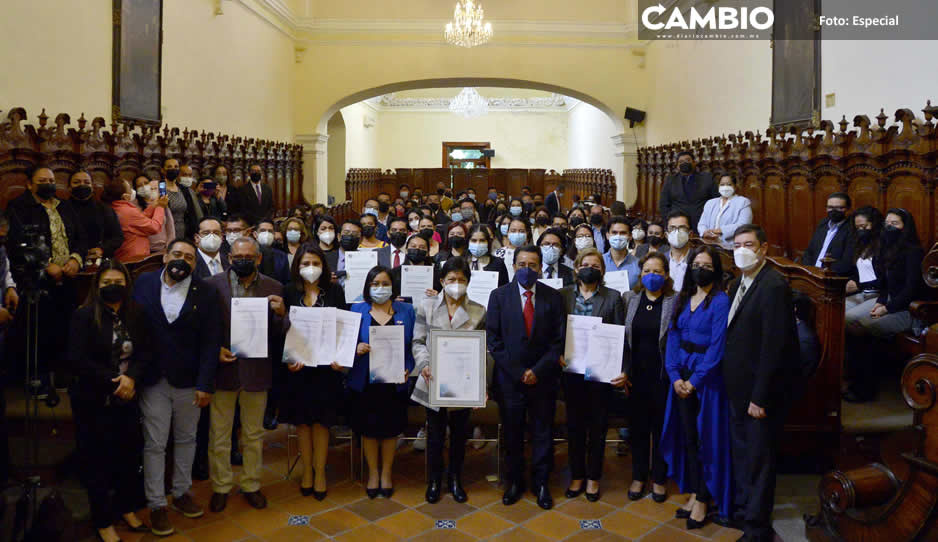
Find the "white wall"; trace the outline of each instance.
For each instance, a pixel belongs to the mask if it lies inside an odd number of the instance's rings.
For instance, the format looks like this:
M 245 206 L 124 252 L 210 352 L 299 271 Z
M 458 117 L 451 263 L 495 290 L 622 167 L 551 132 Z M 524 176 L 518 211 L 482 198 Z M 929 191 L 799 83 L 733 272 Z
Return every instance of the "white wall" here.
M 568 114 L 564 112 L 491 112 L 483 116 L 469 119 L 447 112 L 381 112 L 378 122 L 378 152 L 380 165 L 384 168 L 442 167 L 442 141 L 489 142 L 496 153 L 491 162 L 491 168 L 543 168 L 561 171 L 568 167 Z
M 362 103 L 356 103 L 341 109 L 342 116 L 345 122 L 346 137 L 345 164 L 346 169 L 355 168 L 383 168 L 394 167 L 382 164 L 379 159 L 378 153 L 380 146 L 378 139 L 378 113 L 368 106 Z M 370 125 L 374 121 L 373 125 L 366 127 L 364 122 L 367 117 Z
M 617 171 L 621 169 L 621 159 L 615 156 L 616 149 L 611 138 L 616 135 L 615 128 L 610 118 L 600 110 L 584 102 L 580 102 L 570 111 L 568 121 L 568 168 L 599 168 Z
M 891 124 L 895 110 L 909 107 L 919 118 L 929 98 L 934 105 L 938 105 L 938 74 L 927 59 L 933 59 L 938 53 L 938 41 L 863 41 L 829 40 L 822 43 L 822 87 L 824 95 L 835 92 L 835 107 L 822 109 L 822 118 L 836 122 L 845 115 L 851 126 L 854 115 L 867 114 L 874 123 L 874 118 L 882 107 Z
M 346 128 L 341 112 L 337 112 L 330 120 L 328 124 L 328 153 L 327 157 L 328 175 L 328 195 L 333 196 L 336 202 L 345 201 L 346 159 Z

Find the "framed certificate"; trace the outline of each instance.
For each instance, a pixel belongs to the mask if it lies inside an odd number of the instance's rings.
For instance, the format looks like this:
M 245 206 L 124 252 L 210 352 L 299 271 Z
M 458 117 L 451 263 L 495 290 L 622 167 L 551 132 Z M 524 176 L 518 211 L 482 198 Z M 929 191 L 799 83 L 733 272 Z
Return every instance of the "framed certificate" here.
M 430 380 L 429 401 L 431 407 L 484 407 L 486 400 L 486 332 L 479 330 L 456 331 L 450 330 L 431 330 L 429 335 L 430 345 Z

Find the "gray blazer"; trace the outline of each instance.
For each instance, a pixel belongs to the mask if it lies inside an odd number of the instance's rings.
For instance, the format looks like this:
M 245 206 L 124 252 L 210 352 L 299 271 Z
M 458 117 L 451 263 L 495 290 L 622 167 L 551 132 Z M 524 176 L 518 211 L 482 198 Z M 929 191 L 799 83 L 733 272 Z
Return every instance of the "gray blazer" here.
M 625 321 L 624 306 L 620 293 L 601 284 L 593 298 L 592 317 L 601 317 L 604 324 L 624 325 Z M 574 283 L 559 290 L 564 302 L 565 313 L 569 315 L 573 313 L 575 307 L 578 284 Z M 622 372 L 626 372 L 628 367 L 628 346 L 623 353 L 622 364 Z
M 456 311 L 451 321 L 445 301 L 445 294 L 441 292 L 435 297 L 425 299 L 415 304 L 416 316 L 412 345 L 415 366 L 411 374 L 417 375 L 417 382 L 411 398 L 416 402 L 429 407 L 429 390 L 426 382 L 420 374 L 424 367 L 429 366 L 430 360 L 429 330 L 486 330 L 486 308 L 464 296 L 462 304 Z M 491 356 L 487 356 L 486 380 L 490 385 L 494 362 Z
M 628 291 L 623 294 L 623 298 L 625 307 L 625 321 L 627 341 L 628 346 L 627 351 L 628 359 L 626 363 L 627 372 L 631 369 L 631 351 L 633 347 L 633 335 L 631 331 L 633 323 L 642 295 L 633 291 Z M 673 314 L 674 308 L 678 297 L 677 293 L 673 293 L 664 297 L 662 301 L 661 322 L 659 330 L 659 347 L 663 365 L 665 357 L 665 348 L 667 341 L 667 334 Z

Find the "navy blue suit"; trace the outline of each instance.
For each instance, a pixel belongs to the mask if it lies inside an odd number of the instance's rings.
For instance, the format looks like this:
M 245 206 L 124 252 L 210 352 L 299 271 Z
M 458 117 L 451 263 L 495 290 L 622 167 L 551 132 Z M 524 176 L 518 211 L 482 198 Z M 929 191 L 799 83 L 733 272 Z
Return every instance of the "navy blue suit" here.
M 532 483 L 535 488 L 547 484 L 553 465 L 553 447 L 552 428 L 560 369 L 559 358 L 563 355 L 566 317 L 563 299 L 559 292 L 543 284 L 536 284 L 533 301 L 535 310 L 534 324 L 530 338 L 527 333 L 519 284 L 516 279 L 490 293 L 486 319 L 487 345 L 495 364 L 494 385 L 505 433 L 508 467 L 506 482 L 523 486 L 525 421 L 529 413 L 532 423 Z M 538 378 L 535 385 L 522 384 L 522 376 L 530 368 Z
M 291 282 L 291 271 L 287 253 L 281 250 L 273 247 L 264 247 L 261 249 L 262 259 L 259 270 L 262 274 L 266 275 L 279 281 L 283 286 Z
M 199 392 L 214 393 L 216 372 L 220 346 L 220 317 L 218 311 L 218 295 L 213 288 L 193 277 L 185 302 L 177 319 L 171 324 L 166 318 L 161 302 L 161 270 L 139 275 L 134 285 L 133 298 L 146 317 L 146 322 L 153 336 L 159 339 L 152 342 L 152 360 L 140 386 L 154 385 L 164 376 L 174 388 L 188 388 L 195 387 Z

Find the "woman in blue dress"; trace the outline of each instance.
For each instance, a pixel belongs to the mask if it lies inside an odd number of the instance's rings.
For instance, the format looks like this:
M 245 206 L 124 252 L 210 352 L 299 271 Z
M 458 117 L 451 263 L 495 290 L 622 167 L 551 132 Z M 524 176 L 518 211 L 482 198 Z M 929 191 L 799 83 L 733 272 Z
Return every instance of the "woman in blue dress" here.
M 389 499 L 393 493 L 392 470 L 398 435 L 402 433 L 407 423 L 408 391 L 407 377 L 414 367 L 412 344 L 416 316 L 412 304 L 392 300 L 399 296 L 398 286 L 392 279 L 391 272 L 387 267 L 375 266 L 367 275 L 363 291 L 364 302 L 353 305 L 350 310 L 361 315 L 359 341 L 353 366 L 349 372 L 347 383 L 352 395 L 351 427 L 362 437 L 362 448 L 369 470 L 366 492 L 369 498 L 375 498 L 379 494 Z M 372 382 L 370 367 L 370 327 L 399 325 L 404 327 L 404 356 L 405 368 L 402 383 Z
M 691 266 L 676 305 L 671 329 L 668 334 L 665 368 L 672 386 L 669 392 L 660 449 L 669 468 L 669 475 L 691 499 L 675 513 L 677 518 L 687 519 L 687 529 L 697 529 L 706 524 L 711 498 L 718 504 L 722 516 L 729 517 L 732 504 L 732 480 L 728 405 L 720 365 L 723 355 L 730 302 L 723 290 L 723 273 L 720 258 L 715 248 L 703 246 L 691 252 Z

